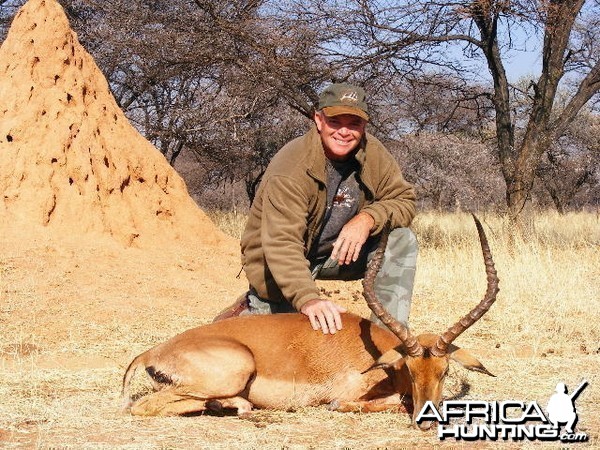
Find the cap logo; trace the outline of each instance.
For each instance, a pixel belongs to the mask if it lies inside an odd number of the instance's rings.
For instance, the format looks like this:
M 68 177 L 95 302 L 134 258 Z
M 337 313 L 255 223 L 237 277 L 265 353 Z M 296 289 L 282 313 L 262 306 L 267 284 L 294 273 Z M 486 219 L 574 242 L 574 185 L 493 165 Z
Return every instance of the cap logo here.
M 368 107 L 365 100 L 365 92 L 361 87 L 352 85 L 347 83 L 335 83 L 330 85 L 323 91 L 319 97 L 318 110 L 324 111 L 326 115 L 331 117 L 344 114 L 356 115 L 368 121 L 369 117 L 367 111 Z
M 358 93 L 355 91 L 351 91 L 345 93 L 341 96 L 340 101 L 348 101 L 356 103 L 358 102 Z

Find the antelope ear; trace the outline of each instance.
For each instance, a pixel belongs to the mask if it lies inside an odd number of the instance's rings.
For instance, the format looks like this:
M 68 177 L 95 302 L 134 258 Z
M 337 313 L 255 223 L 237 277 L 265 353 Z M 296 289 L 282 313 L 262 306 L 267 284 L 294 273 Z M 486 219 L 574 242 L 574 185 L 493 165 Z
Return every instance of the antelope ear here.
M 495 377 L 492 373 L 487 370 L 476 358 L 467 351 L 456 346 L 451 344 L 448 348 L 447 356 L 451 359 L 462 365 L 466 369 L 486 374 L 490 376 Z
M 401 354 L 398 348 L 394 348 L 389 350 L 380 356 L 371 367 L 370 367 L 361 373 L 363 374 L 372 370 L 379 369 L 386 369 L 394 367 L 394 366 L 405 357 Z

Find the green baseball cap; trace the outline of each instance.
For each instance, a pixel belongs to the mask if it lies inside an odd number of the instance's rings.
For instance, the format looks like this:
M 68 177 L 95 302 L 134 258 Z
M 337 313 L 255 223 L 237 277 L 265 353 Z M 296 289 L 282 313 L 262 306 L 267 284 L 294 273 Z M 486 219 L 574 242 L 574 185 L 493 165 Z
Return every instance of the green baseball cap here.
M 318 109 L 322 111 L 326 116 L 331 117 L 344 114 L 349 114 L 358 116 L 366 120 L 370 120 L 367 110 L 367 105 L 365 101 L 366 94 L 362 88 L 346 83 L 336 83 L 328 86 L 320 95 L 319 100 Z

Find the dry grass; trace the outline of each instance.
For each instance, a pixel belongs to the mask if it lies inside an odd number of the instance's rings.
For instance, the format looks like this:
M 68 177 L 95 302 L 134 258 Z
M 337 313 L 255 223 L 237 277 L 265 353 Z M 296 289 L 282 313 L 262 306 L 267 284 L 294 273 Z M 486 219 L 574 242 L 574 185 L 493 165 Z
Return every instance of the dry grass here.
M 504 218 L 483 215 L 481 219 L 488 235 L 501 282 L 501 291 L 488 319 L 495 317 L 498 324 L 493 328 L 497 340 L 505 345 L 522 346 L 526 343 L 538 350 L 538 354 L 598 354 L 600 338 L 600 326 L 597 321 L 600 304 L 600 219 L 596 215 L 580 213 L 563 216 L 547 213 L 534 218 L 534 234 L 527 242 L 517 238 L 512 245 L 508 222 Z M 431 292 L 427 296 L 450 305 L 458 301 L 457 308 L 481 289 L 484 282 L 481 267 L 481 252 L 472 220 L 469 215 L 448 215 L 424 214 L 417 218 L 414 227 L 421 244 L 416 302 L 425 292 Z M 423 316 L 415 310 L 414 314 L 417 318 Z
M 211 219 L 222 231 L 236 239 L 240 240 L 247 220 L 247 215 L 236 211 L 211 210 L 206 212 Z
M 77 260 L 45 258 L 28 248 L 17 245 L 0 257 L 0 448 L 88 448 L 99 449 L 218 448 L 468 448 L 474 444 L 439 440 L 434 433 L 422 433 L 410 428 L 406 414 L 342 414 L 311 407 L 294 413 L 261 411 L 250 421 L 233 417 L 135 418 L 120 414 L 119 385 L 124 368 L 133 355 L 185 328 L 208 321 L 226 299 L 213 305 L 203 289 L 204 280 L 191 281 L 198 263 L 187 254 L 178 255 L 176 265 L 189 281 L 166 282 L 173 276 L 166 268 L 154 269 L 141 253 L 128 253 L 127 258 L 141 261 L 126 267 L 120 261 L 114 274 Z M 462 395 L 469 399 L 496 400 L 537 400 L 544 407 L 558 380 L 573 388 L 585 377 L 591 384 L 578 399 L 579 427 L 591 436 L 590 442 L 575 447 L 598 447 L 600 423 L 599 367 L 600 255 L 600 222 L 596 215 L 581 213 L 561 216 L 546 213 L 535 218 L 535 235 L 527 242 L 516 241 L 514 251 L 508 251 L 509 229 L 502 217 L 482 215 L 501 281 L 501 290 L 496 303 L 484 318 L 458 339 L 458 344 L 472 351 L 497 378 L 486 377 L 452 366 L 445 395 Z M 421 247 L 411 320 L 414 331 L 441 331 L 481 299 L 485 285 L 481 255 L 473 222 L 467 214 L 420 214 L 414 225 Z M 359 283 L 323 282 L 323 292 L 354 311 L 367 316 Z M 226 232 L 238 237 L 246 217 L 239 215 L 211 215 Z M 518 443 L 501 441 L 477 446 L 522 448 L 559 447 L 558 443 Z M 105 313 L 100 318 L 71 306 L 86 302 Z M 41 284 L 51 285 L 56 292 L 56 301 L 46 299 Z M 240 282 L 218 294 L 227 296 L 239 291 Z M 62 326 L 65 330 L 51 339 L 47 336 Z M 223 274 L 224 285 L 230 275 Z M 117 282 L 119 289 L 109 290 Z

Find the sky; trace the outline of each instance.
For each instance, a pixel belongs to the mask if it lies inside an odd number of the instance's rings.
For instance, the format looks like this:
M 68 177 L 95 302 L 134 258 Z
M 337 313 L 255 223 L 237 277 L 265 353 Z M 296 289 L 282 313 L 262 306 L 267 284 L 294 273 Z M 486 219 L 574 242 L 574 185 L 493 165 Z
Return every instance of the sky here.
M 513 51 L 506 56 L 505 63 L 505 68 L 509 81 L 513 83 L 524 77 L 531 77 L 535 79 L 539 76 L 541 69 L 541 56 L 539 52 L 527 52 L 523 51 L 517 52 Z

